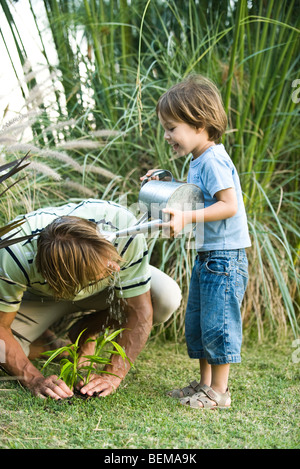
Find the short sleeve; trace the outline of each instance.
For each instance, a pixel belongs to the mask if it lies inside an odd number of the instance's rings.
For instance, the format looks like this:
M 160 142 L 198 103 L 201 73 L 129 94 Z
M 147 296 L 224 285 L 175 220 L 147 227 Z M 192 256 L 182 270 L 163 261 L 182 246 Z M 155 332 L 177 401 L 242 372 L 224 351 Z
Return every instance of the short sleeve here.
M 148 249 L 144 235 L 139 234 L 134 237 L 126 238 L 123 240 L 124 246 L 119 245 L 118 250 L 122 257 L 121 268 L 115 286 L 116 293 L 118 297 L 128 298 L 140 295 L 148 291 L 150 288 L 151 277 L 148 259 Z
M 6 249 L 1 249 L 0 258 L 0 311 L 8 313 L 18 311 L 22 300 L 23 295 L 27 288 L 24 282 L 25 280 L 21 273 L 14 269 L 13 262 L 10 255 Z
M 209 193 L 211 197 L 214 197 L 217 192 L 221 190 L 227 189 L 235 186 L 233 176 L 234 167 L 230 163 L 230 162 L 223 159 L 215 158 L 210 158 L 204 162 L 203 169 L 203 183 L 206 189 Z

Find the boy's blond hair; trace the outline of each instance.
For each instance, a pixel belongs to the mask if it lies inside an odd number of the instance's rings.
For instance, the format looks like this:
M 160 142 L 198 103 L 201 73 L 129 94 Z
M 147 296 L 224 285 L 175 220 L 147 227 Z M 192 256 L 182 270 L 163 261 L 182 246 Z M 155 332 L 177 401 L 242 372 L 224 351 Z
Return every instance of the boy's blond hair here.
M 210 80 L 200 75 L 189 75 L 184 81 L 173 86 L 160 97 L 156 107 L 156 112 L 161 115 L 164 120 L 173 120 L 177 122 L 184 122 L 196 128 L 204 128 L 208 133 L 209 140 L 214 141 L 218 140 L 226 130 L 227 122 L 227 117 L 223 105 L 222 99 L 218 89 Z
M 119 262 L 121 258 L 112 244 L 100 235 L 96 223 L 82 218 L 71 216 L 64 216 L 56 219 L 47 226 L 41 233 L 38 239 L 37 245 L 36 264 L 38 270 L 45 279 L 53 291 L 56 298 L 61 299 L 71 299 L 83 288 L 88 288 L 92 292 L 95 285 L 99 280 L 112 274 L 112 270 L 107 263 L 111 260 Z

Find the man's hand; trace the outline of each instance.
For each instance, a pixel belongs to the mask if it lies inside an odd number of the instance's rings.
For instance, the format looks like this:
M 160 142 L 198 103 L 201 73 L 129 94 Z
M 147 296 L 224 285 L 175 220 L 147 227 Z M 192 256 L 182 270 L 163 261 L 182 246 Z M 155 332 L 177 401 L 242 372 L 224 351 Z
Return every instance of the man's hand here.
M 84 381 L 80 381 L 76 387 L 76 389 L 80 391 L 83 395 L 92 396 L 95 392 L 100 396 L 104 397 L 112 393 L 120 385 L 121 379 L 115 376 L 104 374 L 106 375 L 91 374 L 90 379 L 88 384 L 84 385 Z M 93 355 L 95 347 L 95 342 L 89 342 L 83 345 L 80 350 L 80 355 L 82 355 L 78 362 L 87 362 L 83 355 Z
M 4 341 L 6 348 L 5 361 L 1 365 L 10 375 L 18 377 L 20 383 L 25 387 L 34 395 L 43 398 L 50 397 L 54 399 L 61 399 L 70 397 L 74 394 L 63 381 L 56 376 L 52 376 L 45 378 L 35 366 L 30 361 L 19 344 L 14 337 L 10 326 L 16 316 L 16 312 L 12 313 L 8 313 L 0 312 L 0 339 Z
M 50 376 L 46 378 L 42 376 L 35 379 L 30 383 L 25 386 L 30 390 L 32 394 L 38 397 L 43 398 L 51 397 L 51 398 L 56 400 L 68 398 L 72 397 L 73 393 L 65 383 L 55 375 Z
M 149 290 L 145 293 L 135 297 L 127 298 L 124 304 L 124 311 L 126 318 L 125 324 L 121 325 L 124 329 L 118 338 L 118 343 L 123 348 L 131 363 L 133 363 L 145 345 L 151 330 L 152 324 L 153 309 Z M 103 398 L 116 390 L 130 369 L 130 365 L 128 361 L 117 354 L 113 354 L 110 358 L 110 364 L 105 366 L 104 371 L 112 374 L 93 375 L 87 386 L 82 382 L 79 383 L 79 388 L 81 393 L 90 396 L 97 392 Z
M 82 380 L 79 384 L 79 388 L 81 393 L 85 395 L 91 396 L 96 392 L 100 397 L 104 397 L 112 393 L 117 389 L 120 384 L 122 380 L 116 376 L 108 375 L 102 376 L 104 375 L 98 375 L 94 374 L 96 375 L 91 375 L 91 379 L 90 379 L 89 383 L 84 386 Z

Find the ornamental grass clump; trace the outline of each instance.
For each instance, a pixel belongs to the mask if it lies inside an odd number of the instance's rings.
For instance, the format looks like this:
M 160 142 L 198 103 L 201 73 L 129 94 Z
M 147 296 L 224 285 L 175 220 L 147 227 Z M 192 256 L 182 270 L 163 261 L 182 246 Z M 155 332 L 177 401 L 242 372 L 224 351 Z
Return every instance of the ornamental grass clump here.
M 12 177 L 17 173 L 27 167 L 30 163 L 29 161 L 25 161 L 30 157 L 29 151 L 25 156 L 12 162 L 0 165 L 0 198 L 11 188 L 15 185 L 27 176 L 22 177 L 8 185 L 3 186 L 6 180 Z M 24 220 L 17 220 L 0 227 L 0 249 L 5 248 L 11 245 L 27 239 L 33 236 L 26 236 L 15 238 L 13 238 L 18 231 L 8 236 L 3 240 L 1 238 L 9 232 L 18 228 L 23 224 Z
M 110 358 L 103 354 L 116 354 L 121 356 L 125 362 L 126 359 L 132 365 L 123 348 L 118 343 L 114 341 L 115 337 L 121 333 L 124 329 L 117 330 L 109 334 L 109 329 L 105 330 L 104 334 L 100 335 L 97 339 L 89 338 L 84 343 L 95 342 L 95 347 L 94 354 L 81 356 L 79 352 L 80 347 L 79 342 L 82 335 L 86 329 L 84 329 L 78 336 L 75 343 L 55 349 L 55 350 L 44 352 L 43 355 L 50 356 L 41 369 L 44 369 L 57 357 L 62 354 L 64 355 L 60 362 L 60 373 L 59 378 L 63 380 L 72 391 L 78 380 L 82 380 L 85 386 L 89 381 L 92 374 L 103 373 L 117 376 L 107 371 L 95 368 L 96 365 L 110 365 Z M 113 350 L 109 350 L 105 348 L 108 344 L 113 346 Z

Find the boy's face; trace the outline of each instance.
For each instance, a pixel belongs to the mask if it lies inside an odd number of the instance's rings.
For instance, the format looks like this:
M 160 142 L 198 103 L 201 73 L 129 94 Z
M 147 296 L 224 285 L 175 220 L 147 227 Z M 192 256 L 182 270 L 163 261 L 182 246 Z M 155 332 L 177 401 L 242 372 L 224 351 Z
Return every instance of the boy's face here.
M 169 119 L 163 119 L 160 113 L 158 116 L 161 124 L 165 131 L 164 137 L 171 146 L 178 156 L 184 156 L 192 153 L 194 158 L 196 158 L 214 143 L 208 140 L 208 135 L 205 129 L 198 129 L 184 122 L 180 122 Z

